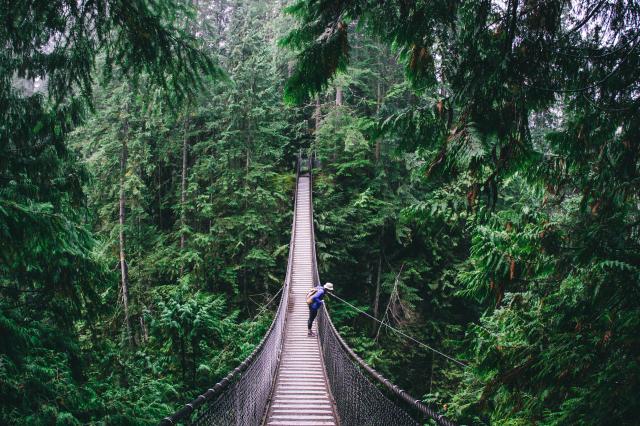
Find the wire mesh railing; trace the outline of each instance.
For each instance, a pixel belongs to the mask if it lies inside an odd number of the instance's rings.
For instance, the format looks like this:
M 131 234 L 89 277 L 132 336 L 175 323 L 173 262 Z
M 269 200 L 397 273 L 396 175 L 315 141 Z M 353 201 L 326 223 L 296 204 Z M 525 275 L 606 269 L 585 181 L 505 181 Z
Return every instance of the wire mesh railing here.
M 242 363 L 221 381 L 194 400 L 187 404 L 179 411 L 161 421 L 161 425 L 172 425 L 181 423 L 192 425 L 214 425 L 227 426 L 231 425 L 244 426 L 260 425 L 267 409 L 269 400 L 276 378 L 276 374 L 282 351 L 287 307 L 289 303 L 289 285 L 291 274 L 289 269 L 287 275 L 279 305 L 274 319 L 269 329 L 260 343 L 251 355 L 245 359 Z
M 443 426 L 455 426 L 455 424 L 391 383 L 363 361 L 345 342 L 335 328 L 327 310 L 323 309 L 319 314 L 317 321 L 322 353 L 330 389 L 335 402 L 339 421 L 342 426 L 378 425 L 382 426 L 397 425 L 418 425 L 428 418 Z M 292 258 L 294 250 L 296 210 L 294 206 L 294 215 L 287 272 L 279 305 L 274 319 L 265 336 L 250 356 L 221 381 L 174 414 L 162 420 L 160 425 L 171 425 L 181 423 L 195 425 L 217 425 L 254 426 L 263 422 L 274 386 L 282 352 L 287 308 L 289 304 L 289 292 L 293 263 Z M 312 242 L 312 265 L 315 283 L 320 283 L 317 264 L 313 217 L 313 198 L 310 190 L 310 226 Z M 309 174 L 312 189 L 312 159 L 307 159 L 304 172 Z M 296 173 L 299 177 L 303 160 L 299 158 Z
M 274 387 L 283 346 L 286 316 L 290 293 L 290 283 L 292 278 L 293 258 L 295 239 L 295 224 L 297 197 L 297 185 L 300 168 L 299 161 L 296 170 L 296 188 L 294 194 L 294 211 L 287 271 L 278 308 L 272 324 L 259 344 L 245 360 L 222 380 L 172 415 L 165 418 L 159 424 L 163 426 L 181 424 L 193 425 L 236 426 L 256 426 L 261 424 L 266 413 L 271 394 Z
M 364 362 L 345 342 L 335 328 L 326 309 L 318 314 L 318 331 L 328 380 L 342 426 L 366 425 L 370 426 L 407 425 L 420 425 L 428 418 L 443 426 L 455 426 L 455 424 L 393 384 Z
M 193 425 L 216 425 L 225 426 L 232 425 L 243 426 L 260 425 L 267 408 L 271 391 L 274 383 L 281 353 L 284 329 L 286 308 L 288 304 L 289 293 L 285 287 L 276 316 L 266 337 L 254 356 L 247 359 L 238 367 L 236 377 L 228 380 L 229 384 L 225 389 L 221 389 L 216 398 L 208 398 L 190 417 L 186 423 Z M 216 391 L 215 386 L 211 391 Z M 204 396 L 205 400 L 207 396 L 205 392 Z
M 348 345 L 337 331 L 325 306 L 318 315 L 318 333 L 329 386 L 335 403 L 341 426 L 360 426 L 419 425 L 430 419 L 442 426 L 455 426 L 455 423 L 441 415 L 431 408 L 413 397 L 392 383 L 363 361 Z M 311 189 L 310 196 L 312 251 L 312 264 L 315 284 L 320 284 L 315 245 L 315 229 L 313 221 L 313 194 Z M 310 187 L 313 188 L 313 174 L 310 170 Z

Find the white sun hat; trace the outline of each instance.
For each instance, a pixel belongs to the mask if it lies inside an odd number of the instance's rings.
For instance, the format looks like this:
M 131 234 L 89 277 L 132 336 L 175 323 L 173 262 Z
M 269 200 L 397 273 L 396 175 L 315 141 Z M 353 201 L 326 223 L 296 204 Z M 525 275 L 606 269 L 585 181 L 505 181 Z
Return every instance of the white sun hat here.
M 331 290 L 333 290 L 333 284 L 329 282 L 327 282 L 323 287 L 327 290 L 333 291 Z

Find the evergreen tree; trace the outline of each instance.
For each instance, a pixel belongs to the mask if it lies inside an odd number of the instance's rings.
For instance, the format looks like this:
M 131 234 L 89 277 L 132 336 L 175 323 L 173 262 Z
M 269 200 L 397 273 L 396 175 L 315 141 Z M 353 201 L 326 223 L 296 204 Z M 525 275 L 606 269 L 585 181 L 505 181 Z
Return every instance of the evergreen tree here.
M 94 322 L 103 309 L 98 294 L 103 284 L 113 278 L 94 251 L 95 239 L 86 225 L 86 199 L 81 188 L 88 176 L 66 144 L 67 135 L 81 120 L 86 106 L 90 105 L 97 58 L 102 55 L 103 75 L 117 74 L 130 78 L 134 84 L 143 72 L 157 86 L 169 89 L 180 99 L 195 93 L 205 75 L 220 75 L 211 57 L 202 52 L 196 39 L 180 25 L 188 18 L 187 9 L 171 2 L 116 2 L 37 1 L 33 2 L 3 2 L 0 9 L 2 51 L 0 55 L 0 171 L 2 186 L 0 190 L 0 229 L 2 233 L 2 261 L 0 265 L 0 377 L 0 421 L 4 424 L 79 424 L 104 415 L 104 407 L 96 403 L 95 387 L 88 386 L 91 356 L 83 350 L 87 340 L 96 339 Z
M 485 310 L 479 325 L 470 324 L 462 347 L 471 366 L 462 373 L 451 371 L 453 381 L 461 377 L 463 386 L 449 394 L 455 414 L 463 421 L 502 424 L 633 423 L 640 407 L 631 395 L 638 393 L 637 369 L 638 343 L 636 335 L 638 304 L 628 294 L 637 292 L 638 270 L 638 143 L 638 71 L 637 29 L 640 6 L 635 2 L 602 1 L 566 2 L 525 2 L 514 0 L 506 2 L 312 2 L 297 2 L 288 9 L 300 23 L 283 41 L 296 50 L 298 63 L 287 88 L 289 99 L 299 100 L 326 88 L 336 73 L 345 70 L 356 48 L 349 30 L 350 22 L 397 50 L 414 93 L 407 106 L 384 117 L 385 131 L 403 138 L 406 150 L 417 154 L 419 178 L 427 183 L 426 203 L 433 205 L 430 214 L 421 214 L 421 202 L 411 209 L 425 228 L 432 222 L 440 198 L 453 207 L 452 216 L 466 216 L 471 248 L 468 259 L 449 266 L 444 273 L 454 276 L 459 295 L 480 301 Z
M 363 358 L 391 380 L 462 424 L 635 424 L 638 413 L 640 214 L 638 1 L 609 0 L 378 2 L 367 1 L 147 0 L 3 2 L 0 8 L 0 261 L 0 424 L 152 424 L 226 375 L 253 350 L 269 326 L 286 268 L 296 154 L 314 154 L 322 166 L 314 171 L 314 207 L 321 278 L 336 284 L 336 294 L 380 320 L 374 321 L 329 296 L 327 306 L 342 335 Z M 453 357 L 459 364 L 394 332 L 393 328 Z

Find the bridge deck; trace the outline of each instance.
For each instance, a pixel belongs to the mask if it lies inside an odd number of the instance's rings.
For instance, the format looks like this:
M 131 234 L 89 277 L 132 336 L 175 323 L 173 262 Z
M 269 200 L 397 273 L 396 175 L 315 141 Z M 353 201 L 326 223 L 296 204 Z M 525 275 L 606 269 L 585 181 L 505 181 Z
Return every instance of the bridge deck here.
M 327 382 L 317 337 L 307 337 L 307 327 L 308 309 L 304 297 L 312 285 L 312 256 L 310 220 L 310 198 L 309 177 L 300 176 L 298 184 L 293 264 L 289 310 L 285 328 L 285 339 L 283 352 L 273 395 L 266 422 L 270 426 L 324 426 L 337 425 L 334 409 Z

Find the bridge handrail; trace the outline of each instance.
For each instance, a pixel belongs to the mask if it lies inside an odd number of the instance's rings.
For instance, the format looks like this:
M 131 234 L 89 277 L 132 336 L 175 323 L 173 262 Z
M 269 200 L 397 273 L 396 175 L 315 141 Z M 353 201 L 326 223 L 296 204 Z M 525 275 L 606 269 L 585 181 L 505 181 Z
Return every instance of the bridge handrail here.
M 412 396 L 404 390 L 394 384 L 368 364 L 352 350 L 342 337 L 335 327 L 325 306 L 323 310 L 331 332 L 336 338 L 344 350 L 354 362 L 368 374 L 368 376 L 388 390 L 393 395 L 400 400 L 405 402 L 413 411 L 417 412 L 426 417 L 434 420 L 438 424 L 442 426 L 457 426 L 454 422 L 441 415 L 421 401 Z M 313 167 L 309 169 L 310 182 L 310 207 L 312 248 L 312 269 L 316 285 L 321 283 L 317 264 L 315 230 L 313 208 Z
M 249 356 L 248 356 L 233 370 L 211 388 L 188 403 L 179 410 L 170 416 L 163 418 L 159 425 L 163 426 L 174 425 L 181 421 L 188 419 L 194 411 L 208 401 L 213 401 L 219 396 L 244 373 L 258 356 L 264 348 L 266 342 L 272 333 L 280 315 L 284 315 L 286 308 L 282 306 L 288 298 L 284 294 L 289 292 L 293 265 L 292 259 L 294 251 L 295 241 L 295 221 L 297 205 L 298 180 L 300 169 L 300 159 L 299 157 L 296 166 L 296 181 L 294 193 L 294 207 L 290 245 L 286 275 L 283 286 L 283 293 L 280 297 L 280 300 L 276 314 L 269 328 L 259 343 Z M 281 342 L 278 357 L 280 356 L 282 348 Z

